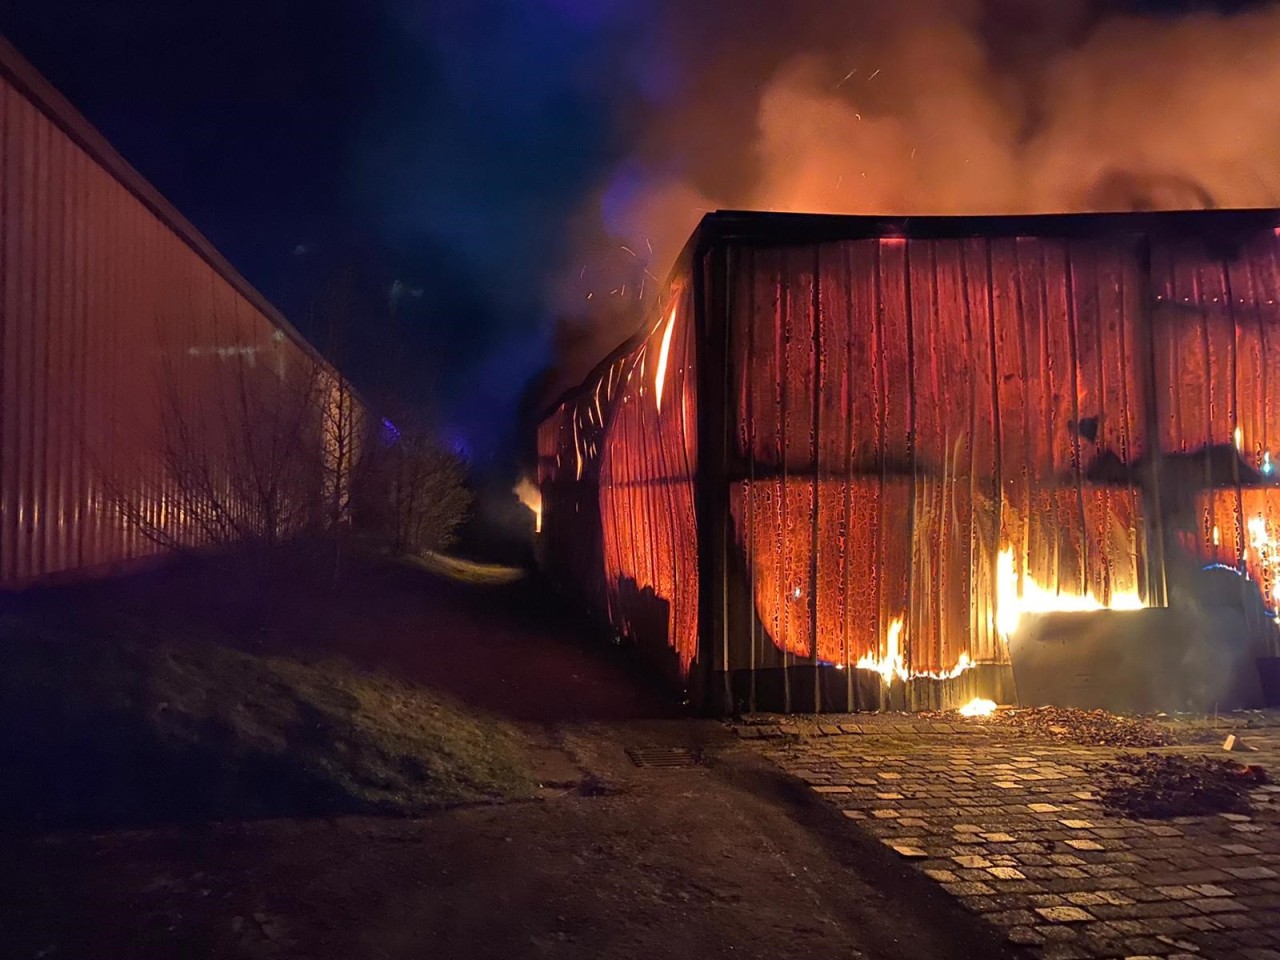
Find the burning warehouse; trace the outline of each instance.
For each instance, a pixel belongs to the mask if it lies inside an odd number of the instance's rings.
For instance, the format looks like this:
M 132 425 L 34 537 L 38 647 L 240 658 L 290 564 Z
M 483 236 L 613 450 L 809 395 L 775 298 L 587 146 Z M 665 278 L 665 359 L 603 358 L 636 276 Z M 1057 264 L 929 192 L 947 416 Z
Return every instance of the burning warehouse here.
M 702 220 L 645 326 L 551 409 L 539 428 L 540 554 L 548 573 L 579 592 L 710 710 L 842 710 L 957 706 L 974 698 L 1139 709 L 1256 703 L 1263 695 L 1277 654 L 1275 611 L 1280 605 L 1280 489 L 1273 482 L 1280 435 L 1280 211 L 1202 211 L 1179 213 L 893 219 L 719 212 Z

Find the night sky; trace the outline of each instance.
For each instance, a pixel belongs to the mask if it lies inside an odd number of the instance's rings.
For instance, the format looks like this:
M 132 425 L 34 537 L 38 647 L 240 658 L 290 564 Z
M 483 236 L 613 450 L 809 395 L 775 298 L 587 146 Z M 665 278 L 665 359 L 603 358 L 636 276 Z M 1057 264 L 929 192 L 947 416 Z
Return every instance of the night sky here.
M 565 253 L 561 224 L 616 149 L 608 91 L 595 81 L 608 73 L 609 46 L 601 41 L 601 0 L 350 0 L 228 0 L 215 4 L 146 0 L 0 0 L 0 30 L 286 315 L 369 391 L 433 413 L 451 441 L 481 460 L 509 441 L 513 414 L 525 384 L 550 359 L 549 314 L 540 287 L 550 264 Z M 358 329 L 330 338 L 324 316 L 330 303 L 340 303 Z
M 683 61 L 658 42 L 662 4 L 654 0 L 243 0 L 0 0 L 0 30 L 271 300 L 378 403 L 433 418 L 450 442 L 481 463 L 511 446 L 517 411 L 529 381 L 552 360 L 554 316 L 547 279 L 570 265 L 570 218 L 626 157 L 646 117 L 679 97 L 693 57 L 710 58 L 709 45 L 733 11 L 776 9 L 760 2 L 689 8 L 706 33 L 686 37 Z M 1209 5 L 1223 11 L 1249 5 L 1241 2 L 1196 3 L 1179 0 L 1080 0 L 1087 6 L 1165 14 Z M 738 33 L 767 39 L 774 24 L 738 25 Z

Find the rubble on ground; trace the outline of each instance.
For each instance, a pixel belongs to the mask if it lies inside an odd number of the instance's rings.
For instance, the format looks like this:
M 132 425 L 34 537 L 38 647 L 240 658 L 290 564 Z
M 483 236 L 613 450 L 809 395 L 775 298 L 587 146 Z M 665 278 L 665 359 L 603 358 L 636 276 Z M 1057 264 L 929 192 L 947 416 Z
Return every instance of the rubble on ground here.
M 1222 813 L 1247 814 L 1252 810 L 1248 793 L 1255 787 L 1268 782 L 1265 770 L 1255 765 L 1243 765 L 1230 760 L 1170 753 L 1148 753 L 1127 755 L 1089 768 L 1097 777 L 1097 794 L 1103 804 L 1126 816 L 1137 819 L 1154 819 Z
M 1061 743 L 1142 748 L 1176 745 L 1179 741 L 1171 729 L 1150 719 L 1117 715 L 1106 711 L 1046 706 L 1042 707 L 1002 709 L 987 717 L 962 720 L 991 726 L 1021 730 L 1041 738 Z

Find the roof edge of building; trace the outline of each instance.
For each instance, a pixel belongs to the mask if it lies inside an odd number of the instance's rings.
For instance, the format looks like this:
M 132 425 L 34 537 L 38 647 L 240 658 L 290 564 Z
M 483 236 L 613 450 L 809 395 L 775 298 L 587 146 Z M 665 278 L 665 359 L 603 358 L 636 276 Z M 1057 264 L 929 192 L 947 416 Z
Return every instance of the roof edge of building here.
M 310 358 L 337 372 L 320 350 L 307 340 L 267 298 L 243 277 L 198 229 L 188 220 L 117 151 L 109 141 L 0 33 L 0 76 L 11 83 L 95 161 L 133 195 L 274 325 L 281 330 Z

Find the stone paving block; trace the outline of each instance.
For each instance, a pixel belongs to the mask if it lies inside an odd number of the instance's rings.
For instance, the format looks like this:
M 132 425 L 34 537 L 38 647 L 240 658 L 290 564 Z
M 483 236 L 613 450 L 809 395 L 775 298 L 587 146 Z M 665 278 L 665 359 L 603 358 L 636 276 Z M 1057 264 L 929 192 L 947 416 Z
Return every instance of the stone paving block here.
M 1065 898 L 1068 903 L 1078 906 L 1091 906 L 1108 903 L 1101 893 L 1089 891 L 1073 891 L 1065 893 Z
M 900 856 L 907 859 L 928 859 L 929 853 L 921 847 L 901 844 L 890 844 L 890 847 Z
M 1096 954 L 1080 946 L 1071 944 L 1047 944 L 1042 950 L 1040 956 L 1045 960 L 1095 960 Z
M 1078 866 L 1084 864 L 1084 860 L 1074 854 L 1060 853 L 1054 853 L 1049 855 L 1050 860 L 1056 864 L 1074 866 Z
M 984 882 L 960 882 L 949 884 L 943 884 L 944 890 L 956 896 L 960 897 L 995 894 L 995 889 Z
M 1210 931 L 1219 931 L 1223 928 L 1222 919 L 1236 914 L 1219 914 L 1219 916 L 1185 916 L 1178 921 L 1190 930 L 1203 932 Z
M 1090 921 L 1094 919 L 1093 915 L 1079 907 L 1069 906 L 1049 906 L 1047 907 L 1036 907 L 1035 912 L 1045 919 L 1053 923 L 1066 923 Z
M 1039 922 L 1039 918 L 1029 911 L 1020 909 L 995 912 L 985 914 L 985 919 L 990 923 L 1002 928 L 1015 927 L 1029 927 Z
M 1073 925 L 1065 924 L 1042 923 L 1033 928 L 1043 939 L 1047 943 L 1069 943 L 1078 940 L 1078 932 Z
M 1131 916 L 1146 918 L 1168 918 L 1173 917 L 1186 918 L 1194 912 L 1194 908 L 1190 907 L 1185 900 L 1168 900 L 1151 903 L 1137 903 L 1126 906 L 1120 906 L 1108 905 L 1096 908 L 1100 915 L 1105 911 L 1116 917 Z
M 1233 892 L 1222 887 L 1212 884 L 1194 884 L 1187 887 L 1200 896 L 1212 898 L 1217 897 L 1229 897 L 1234 896 Z
M 1088 875 L 1096 878 L 1103 877 L 1112 877 L 1118 875 L 1119 871 L 1115 866 L 1103 863 L 1087 863 L 1081 869 Z
M 1187 901 L 1191 906 L 1205 914 L 1223 913 L 1233 911 L 1242 911 L 1248 909 L 1245 905 L 1233 899 L 1221 898 L 1206 898 Z
M 1172 899 L 1185 900 L 1194 899 L 1196 896 L 1195 892 L 1186 886 L 1174 886 L 1159 886 L 1154 889 L 1167 898 Z
M 1006 940 L 1017 945 L 1038 945 L 1045 942 L 1044 937 L 1031 927 L 1026 925 L 1012 927 L 1007 930 L 1005 936 Z
M 1104 845 L 1096 841 L 1085 838 L 1073 838 L 1062 841 L 1074 849 L 1086 851 L 1101 851 L 1105 849 Z
M 847 794 L 851 792 L 851 788 L 846 785 L 814 785 L 812 788 L 813 792 L 822 795 Z
M 1022 865 L 1020 868 L 1028 879 L 1040 881 L 1049 881 L 1056 879 L 1057 875 L 1054 869 L 1048 867 L 1027 865 Z
M 1202 960 L 1249 960 L 1244 949 L 1280 949 L 1280 802 L 1269 808 L 1263 797 L 1280 797 L 1280 788 L 1253 796 L 1258 811 L 1252 819 L 1184 816 L 1154 823 L 1116 818 L 1099 806 L 1088 769 L 1116 752 L 1109 749 L 1040 743 L 1025 737 L 983 736 L 981 740 L 911 733 L 928 739 L 928 752 L 912 752 L 893 739 L 904 725 L 875 718 L 863 725 L 885 736 L 875 740 L 830 735 L 790 741 L 753 740 L 745 745 L 774 755 L 787 771 L 816 787 L 850 787 L 825 797 L 830 803 L 859 809 L 841 811 L 888 846 L 927 850 L 914 864 L 968 909 L 1001 929 L 1011 944 L 1034 948 L 1037 956 L 1105 958 L 1187 955 Z M 1091 916 L 1088 920 L 1049 922 L 1037 911 L 1056 907 L 1080 909 Z M 1280 768 L 1280 739 L 1277 735 L 1274 761 Z M 872 807 L 898 816 L 874 816 Z M 1093 841 L 1081 849 L 1068 841 Z
M 1262 850 L 1258 850 L 1256 846 L 1250 846 L 1247 844 L 1225 844 L 1221 847 L 1230 854 L 1248 855 L 1251 854 L 1261 854 Z
M 994 877 L 1000 880 L 1019 880 L 1028 879 L 1022 872 L 1015 868 L 1006 866 L 995 866 L 988 868 L 988 872 Z
M 1238 879 L 1249 880 L 1256 880 L 1274 878 L 1280 875 L 1273 869 L 1263 866 L 1251 866 L 1247 867 L 1225 867 L 1225 872 Z

